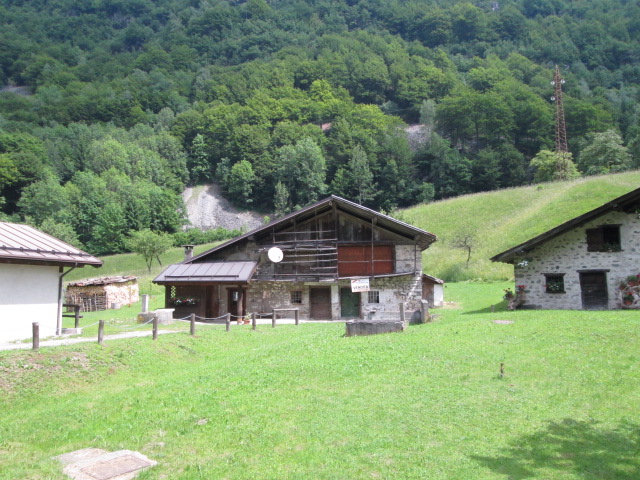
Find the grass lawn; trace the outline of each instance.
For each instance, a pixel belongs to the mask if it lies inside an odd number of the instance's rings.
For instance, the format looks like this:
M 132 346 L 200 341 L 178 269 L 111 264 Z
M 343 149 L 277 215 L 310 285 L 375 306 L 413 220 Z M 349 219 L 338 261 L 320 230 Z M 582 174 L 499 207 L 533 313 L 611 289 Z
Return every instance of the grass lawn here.
M 50 457 L 85 447 L 138 450 L 159 462 L 158 466 L 140 475 L 139 479 L 623 479 L 640 479 L 640 388 L 638 312 L 505 311 L 500 299 L 505 283 L 462 283 L 447 285 L 446 296 L 459 304 L 439 310 L 440 317 L 433 324 L 410 326 L 405 333 L 345 338 L 343 323 L 262 326 L 255 332 L 248 327 L 235 327 L 227 334 L 222 326 L 203 327 L 195 338 L 182 334 L 107 342 L 104 347 L 88 344 L 29 352 L 0 352 L 0 479 L 63 479 L 60 465 Z M 489 306 L 499 303 L 493 314 Z
M 451 282 L 483 278 L 494 281 L 507 280 L 513 277 L 513 269 L 510 265 L 490 262 L 489 258 L 509 248 L 513 247 L 636 188 L 640 183 L 640 170 L 612 175 L 584 177 L 570 182 L 555 182 L 462 196 L 413 207 L 400 212 L 401 219 L 437 235 L 440 240 L 423 252 L 423 265 L 426 272 Z M 466 267 L 467 251 L 452 247 L 457 236 L 471 235 L 473 240 L 472 256 L 468 268 Z

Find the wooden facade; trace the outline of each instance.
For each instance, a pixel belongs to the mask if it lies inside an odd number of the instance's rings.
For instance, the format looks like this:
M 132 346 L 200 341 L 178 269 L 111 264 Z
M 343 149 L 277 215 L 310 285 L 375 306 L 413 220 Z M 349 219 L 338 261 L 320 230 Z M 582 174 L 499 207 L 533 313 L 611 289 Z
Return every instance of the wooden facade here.
M 213 318 L 230 313 L 236 316 L 243 316 L 251 312 L 269 313 L 272 308 L 299 307 L 303 318 L 340 318 L 361 317 L 363 313 L 363 296 L 343 292 L 353 278 L 383 279 L 389 277 L 404 277 L 411 289 L 416 288 L 410 280 L 422 272 L 421 251 L 435 241 L 435 236 L 427 232 L 341 198 L 333 196 L 234 239 L 193 258 L 187 258 L 182 264 L 171 266 L 153 281 L 166 285 L 166 307 L 176 309 L 176 316 L 183 317 L 190 313 L 206 318 Z M 256 270 L 249 275 L 232 277 L 232 267 L 240 263 L 253 265 Z M 282 261 L 274 262 L 269 259 L 268 252 L 275 247 L 282 253 Z M 221 272 L 217 276 L 206 272 Z

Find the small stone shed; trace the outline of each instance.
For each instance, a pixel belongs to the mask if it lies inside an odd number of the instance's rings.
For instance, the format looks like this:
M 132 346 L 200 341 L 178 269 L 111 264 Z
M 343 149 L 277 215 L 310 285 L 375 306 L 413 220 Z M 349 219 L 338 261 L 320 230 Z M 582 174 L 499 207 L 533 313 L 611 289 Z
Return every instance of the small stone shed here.
M 524 286 L 523 303 L 524 308 L 603 310 L 621 308 L 640 308 L 640 293 L 638 288 L 640 269 L 640 192 L 639 188 L 572 219 L 527 241 L 494 256 L 491 261 L 509 263 L 514 266 L 515 284 Z
M 112 276 L 108 277 L 93 278 L 67 284 L 66 297 L 66 303 L 80 305 L 81 311 L 98 311 L 134 303 L 139 301 L 139 294 L 138 277 L 132 276 Z

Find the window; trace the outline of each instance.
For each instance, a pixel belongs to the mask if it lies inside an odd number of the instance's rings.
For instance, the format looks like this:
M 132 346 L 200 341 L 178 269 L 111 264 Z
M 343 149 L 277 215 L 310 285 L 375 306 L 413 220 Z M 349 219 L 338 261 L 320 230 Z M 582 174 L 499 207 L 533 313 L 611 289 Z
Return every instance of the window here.
M 291 294 L 291 304 L 302 304 L 302 291 L 292 291 Z
M 368 303 L 380 303 L 379 296 L 379 291 L 369 291 L 368 294 Z
M 592 252 L 616 252 L 621 251 L 620 230 L 619 225 L 604 225 L 597 228 L 589 229 L 586 230 L 587 238 L 587 251 Z
M 545 288 L 546 293 L 565 293 L 564 278 L 564 274 L 545 274 L 545 282 L 546 280 Z

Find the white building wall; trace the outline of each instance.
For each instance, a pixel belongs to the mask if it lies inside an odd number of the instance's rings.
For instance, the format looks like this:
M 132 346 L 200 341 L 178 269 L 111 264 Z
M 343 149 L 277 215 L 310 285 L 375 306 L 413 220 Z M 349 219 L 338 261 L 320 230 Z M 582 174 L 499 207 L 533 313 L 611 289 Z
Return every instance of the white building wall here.
M 582 309 L 582 303 L 579 270 L 610 270 L 606 273 L 609 297 L 608 308 L 618 308 L 616 293 L 620 280 L 630 275 L 640 273 L 640 220 L 637 214 L 628 214 L 621 212 L 610 212 L 580 227 L 574 229 L 546 242 L 530 252 L 524 254 L 514 261 L 514 273 L 516 285 L 526 285 L 525 305 L 534 308 L 557 309 Z M 587 252 L 586 230 L 603 225 L 620 225 L 621 252 Z M 545 293 L 545 274 L 564 274 L 565 293 Z
M 434 307 L 442 307 L 444 304 L 444 285 L 442 284 L 435 284 L 434 287 Z
M 0 342 L 4 342 L 28 338 L 32 337 L 32 322 L 39 322 L 40 337 L 45 337 L 55 335 L 57 321 L 59 269 L 54 266 L 0 264 Z

